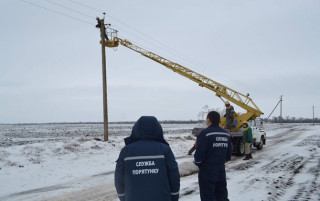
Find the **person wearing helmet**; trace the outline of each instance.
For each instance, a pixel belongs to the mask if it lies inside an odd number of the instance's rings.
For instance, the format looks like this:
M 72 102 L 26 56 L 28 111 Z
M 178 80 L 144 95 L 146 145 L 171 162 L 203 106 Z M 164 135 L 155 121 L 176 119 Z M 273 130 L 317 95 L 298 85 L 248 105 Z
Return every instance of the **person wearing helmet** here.
M 231 106 L 229 101 L 225 101 L 226 111 L 225 118 L 226 116 L 226 122 L 227 128 L 230 132 L 231 129 L 231 127 L 234 117 L 234 108 L 232 105 Z
M 252 129 L 248 126 L 248 122 L 247 121 L 243 121 L 243 141 L 245 148 L 245 158 L 242 160 L 247 160 L 252 159 L 251 151 L 250 146 L 251 148 L 252 138 L 253 138 L 252 135 Z

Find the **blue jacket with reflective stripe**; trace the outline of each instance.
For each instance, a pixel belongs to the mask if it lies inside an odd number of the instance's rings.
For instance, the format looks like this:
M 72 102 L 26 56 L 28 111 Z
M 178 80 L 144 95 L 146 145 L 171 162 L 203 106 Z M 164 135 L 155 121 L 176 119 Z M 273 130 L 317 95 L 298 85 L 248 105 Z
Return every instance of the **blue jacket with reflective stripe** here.
M 231 159 L 232 150 L 231 143 L 230 135 L 223 129 L 217 125 L 212 125 L 203 130 L 199 135 L 197 139 L 197 143 L 195 155 L 194 154 L 195 164 L 200 167 L 211 165 L 224 165 L 225 162 Z
M 121 201 L 176 201 L 179 199 L 180 177 L 177 164 L 174 156 L 168 144 L 163 137 L 163 132 L 161 126 L 155 117 L 141 117 L 135 124 L 129 137 L 125 139 L 126 146 L 121 151 L 117 163 L 115 173 L 115 184 L 118 195 Z

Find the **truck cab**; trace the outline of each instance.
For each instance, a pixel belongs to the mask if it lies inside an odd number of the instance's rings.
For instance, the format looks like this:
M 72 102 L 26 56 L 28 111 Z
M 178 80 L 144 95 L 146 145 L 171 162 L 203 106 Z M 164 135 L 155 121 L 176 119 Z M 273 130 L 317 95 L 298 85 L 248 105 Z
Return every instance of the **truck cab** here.
M 251 127 L 252 131 L 253 139 L 252 146 L 258 148 L 256 149 L 261 150 L 266 143 L 266 133 L 263 129 L 263 124 L 260 118 L 255 119 L 257 120 L 252 120 L 248 121 L 248 125 Z

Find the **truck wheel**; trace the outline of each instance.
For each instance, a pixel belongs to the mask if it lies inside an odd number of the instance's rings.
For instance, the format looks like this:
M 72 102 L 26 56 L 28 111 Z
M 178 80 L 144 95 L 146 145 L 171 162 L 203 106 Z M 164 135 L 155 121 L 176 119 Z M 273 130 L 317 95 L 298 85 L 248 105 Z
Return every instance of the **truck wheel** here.
M 261 150 L 263 147 L 263 139 L 261 137 L 260 142 L 258 146 L 256 146 L 258 150 Z
M 237 145 L 237 152 L 236 152 L 238 156 L 240 156 L 244 155 L 245 150 L 244 145 L 243 141 L 242 143 L 242 138 L 239 138 Z

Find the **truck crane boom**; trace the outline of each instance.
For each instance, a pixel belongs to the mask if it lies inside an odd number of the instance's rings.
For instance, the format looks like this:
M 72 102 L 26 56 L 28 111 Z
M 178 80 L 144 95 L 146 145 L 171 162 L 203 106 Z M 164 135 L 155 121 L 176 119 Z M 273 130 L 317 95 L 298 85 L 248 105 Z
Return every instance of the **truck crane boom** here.
M 109 40 L 105 42 L 106 46 L 111 48 L 116 47 L 120 44 L 134 51 L 139 53 L 144 56 L 161 64 L 175 72 L 199 84 L 199 86 L 208 88 L 210 90 L 216 93 L 216 96 L 224 98 L 234 103 L 247 111 L 247 113 L 239 115 L 236 114 L 235 120 L 236 124 L 231 128 L 231 131 L 238 131 L 242 125 L 242 121 L 247 120 L 253 120 L 260 116 L 263 113 L 257 106 L 249 96 L 250 95 L 245 95 L 234 90 L 211 79 L 198 73 L 183 66 L 177 63 L 171 61 L 152 52 L 146 50 L 134 44 L 127 40 L 124 40 L 118 37 L 113 34 L 113 37 Z M 226 123 L 225 117 L 221 118 L 220 126 L 224 127 Z

